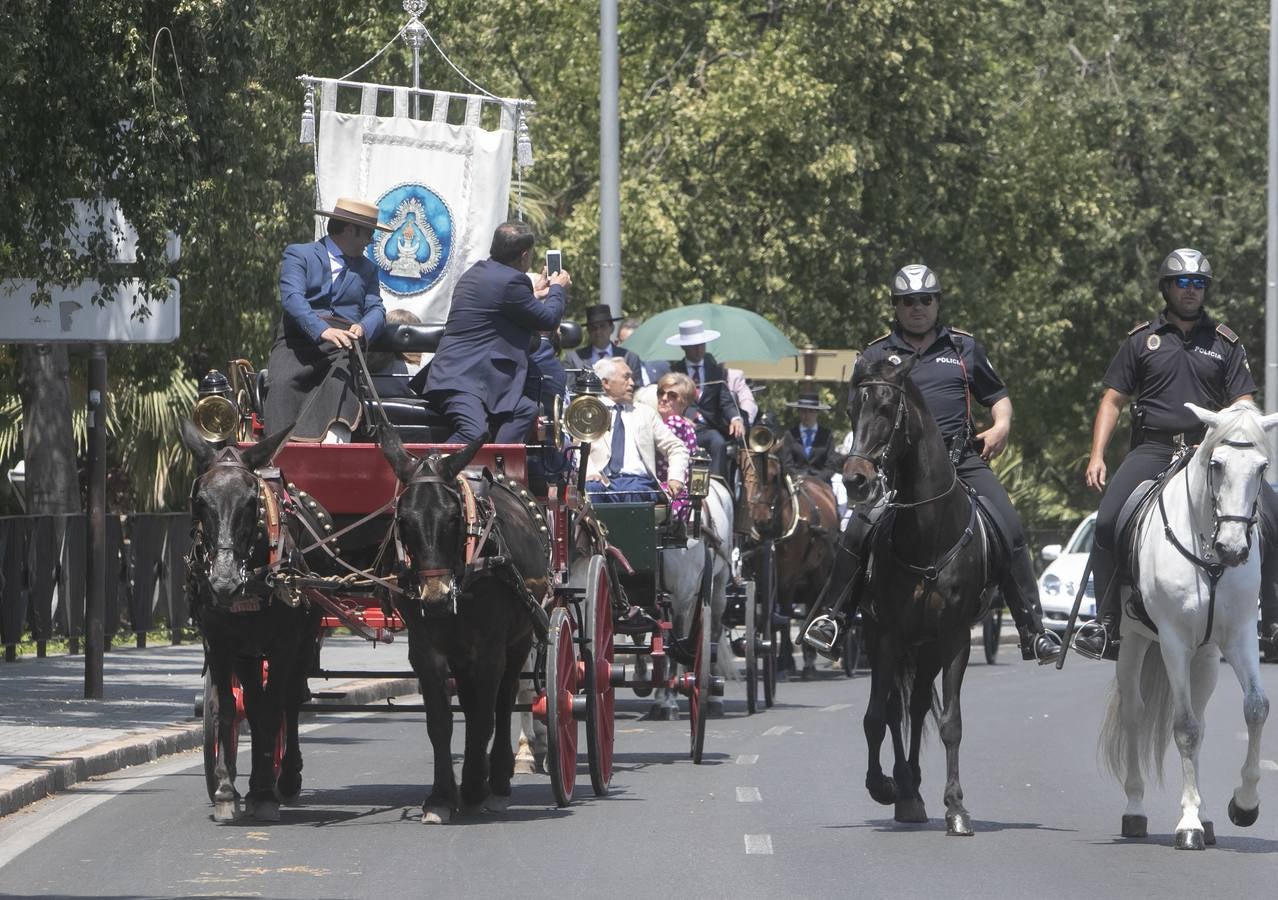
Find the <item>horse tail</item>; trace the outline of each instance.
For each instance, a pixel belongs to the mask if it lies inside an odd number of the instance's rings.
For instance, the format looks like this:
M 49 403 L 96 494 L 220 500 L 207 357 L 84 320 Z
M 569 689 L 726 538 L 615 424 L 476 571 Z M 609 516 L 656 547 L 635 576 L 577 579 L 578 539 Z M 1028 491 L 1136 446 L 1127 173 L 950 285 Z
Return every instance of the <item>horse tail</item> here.
M 1163 761 L 1172 736 L 1174 712 L 1169 678 L 1159 648 L 1151 643 L 1146 650 L 1139 672 L 1139 693 L 1142 710 L 1139 714 L 1135 732 L 1136 752 L 1142 771 L 1148 777 L 1153 776 L 1161 785 L 1164 778 Z M 1130 751 L 1128 734 L 1123 725 L 1122 702 L 1118 679 L 1114 678 L 1105 720 L 1101 730 L 1100 742 L 1106 768 L 1119 782 L 1125 779 L 1128 755 Z
M 916 687 L 917 667 L 917 650 L 912 647 L 904 647 L 898 660 L 895 676 L 895 687 L 900 700 L 900 721 L 903 732 L 908 735 L 910 727 L 910 714 L 913 693 Z M 924 719 L 922 734 L 926 735 L 930 724 L 938 720 L 941 708 L 941 699 L 934 680 L 927 686 L 931 693 L 928 714 Z

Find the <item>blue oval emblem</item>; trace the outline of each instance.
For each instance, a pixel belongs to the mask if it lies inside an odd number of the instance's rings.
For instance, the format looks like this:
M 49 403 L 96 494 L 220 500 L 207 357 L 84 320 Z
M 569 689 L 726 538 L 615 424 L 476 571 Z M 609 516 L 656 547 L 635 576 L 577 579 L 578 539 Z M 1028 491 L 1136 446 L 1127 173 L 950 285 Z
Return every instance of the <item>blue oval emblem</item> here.
M 367 252 L 368 257 L 377 265 L 382 286 L 399 296 L 413 296 L 427 291 L 444 272 L 451 253 L 453 237 L 453 217 L 446 203 L 433 191 L 421 184 L 410 183 L 397 186 L 384 193 L 378 202 L 380 221 L 389 225 L 390 231 L 378 231 Z

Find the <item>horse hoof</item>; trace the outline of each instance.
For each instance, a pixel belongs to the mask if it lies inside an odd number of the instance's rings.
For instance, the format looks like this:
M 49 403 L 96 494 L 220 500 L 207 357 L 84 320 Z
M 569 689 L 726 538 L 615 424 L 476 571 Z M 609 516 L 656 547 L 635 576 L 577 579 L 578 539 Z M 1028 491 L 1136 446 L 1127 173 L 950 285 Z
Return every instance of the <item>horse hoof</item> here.
M 1215 846 L 1217 842 L 1214 830 L 1214 825 L 1212 821 L 1208 820 L 1202 822 L 1204 834 L 1204 843 L 1208 846 Z
M 1121 833 L 1124 838 L 1143 838 L 1147 837 L 1147 816 L 1134 814 L 1124 814 L 1122 817 L 1122 829 Z
M 926 823 L 928 819 L 923 801 L 918 798 L 896 800 L 894 820 L 901 823 L 916 824 Z
M 452 811 L 450 807 L 442 805 L 424 805 L 422 821 L 423 825 L 448 824 L 451 820 Z
M 519 775 L 531 775 L 536 773 L 536 765 L 532 757 L 526 758 L 516 758 L 514 768 L 514 774 Z
M 867 777 L 866 787 L 872 798 L 881 805 L 892 805 L 896 803 L 897 793 L 895 781 L 891 778 L 881 777 L 874 779 Z
M 1204 829 L 1183 829 L 1176 832 L 1175 845 L 1176 849 L 1181 850 L 1205 850 Z
M 270 822 L 280 822 L 280 803 L 274 799 L 261 799 L 257 800 L 249 799 L 246 803 L 246 813 L 257 821 Z
M 1232 797 L 1228 805 L 1228 814 L 1231 822 L 1240 827 L 1249 827 L 1257 821 L 1259 810 L 1259 805 L 1250 810 L 1244 809 L 1237 805 Z
M 277 782 L 276 789 L 281 801 L 287 804 L 295 803 L 299 797 L 302 785 L 302 780 L 300 774 L 295 776 L 281 776 Z
M 483 809 L 492 812 L 502 812 L 509 808 L 512 798 L 508 795 L 502 795 L 490 794 L 485 800 L 482 805 Z
M 973 836 L 974 833 L 971 824 L 970 814 L 964 813 L 947 814 L 946 818 L 947 830 L 947 835 L 952 836 Z
M 214 802 L 213 820 L 217 822 L 232 822 L 239 817 L 240 813 L 238 799 L 233 799 L 229 800 L 219 800 Z

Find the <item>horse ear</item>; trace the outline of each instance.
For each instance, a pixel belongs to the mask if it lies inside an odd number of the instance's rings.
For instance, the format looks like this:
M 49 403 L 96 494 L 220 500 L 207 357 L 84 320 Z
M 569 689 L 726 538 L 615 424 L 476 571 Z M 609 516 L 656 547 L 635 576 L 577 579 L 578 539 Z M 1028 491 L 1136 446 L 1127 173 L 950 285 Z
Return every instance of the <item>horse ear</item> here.
M 295 425 L 291 424 L 284 428 L 266 437 L 243 452 L 242 460 L 246 467 L 253 470 L 269 465 L 293 431 Z
M 1219 414 L 1215 413 L 1187 401 L 1184 405 L 1205 425 L 1210 428 L 1215 426 L 1219 419 Z
M 203 472 L 212 462 L 216 453 L 214 449 L 203 437 L 192 421 L 183 415 L 180 420 L 180 427 L 182 442 L 192 454 L 196 461 L 198 471 Z
M 408 452 L 394 427 L 383 423 L 377 429 L 379 444 L 383 454 L 399 481 L 403 484 L 409 483 L 417 472 L 420 462 L 419 458 Z
M 469 464 L 481 446 L 489 441 L 490 437 L 489 432 L 485 432 L 458 451 L 445 457 L 441 463 L 441 472 L 447 479 L 452 480 Z

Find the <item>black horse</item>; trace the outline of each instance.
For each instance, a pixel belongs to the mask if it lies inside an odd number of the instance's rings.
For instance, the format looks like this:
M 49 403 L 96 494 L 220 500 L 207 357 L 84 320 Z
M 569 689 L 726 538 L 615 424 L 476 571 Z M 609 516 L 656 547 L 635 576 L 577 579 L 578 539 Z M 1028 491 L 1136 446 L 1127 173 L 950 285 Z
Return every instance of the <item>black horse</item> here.
M 498 476 L 470 482 L 462 473 L 488 435 L 451 454 L 432 453 L 420 459 L 407 452 L 392 427 L 379 429 L 382 451 L 405 489 L 397 503 L 396 526 L 403 552 L 394 602 L 409 630 L 409 660 L 421 684 L 434 762 L 434 784 L 423 805 L 423 824 L 448 823 L 454 811 L 501 810 L 509 805 L 514 764 L 510 727 L 519 677 L 531 648 L 541 603 L 551 589 L 549 538 L 538 508 L 525 491 Z M 448 685 L 451 673 L 465 720 L 465 746 L 460 796 L 453 770 L 451 748 L 453 724 Z
M 195 457 L 199 473 L 192 488 L 193 545 L 188 561 L 187 583 L 191 610 L 203 635 L 206 665 L 217 694 L 205 700 L 215 704 L 217 727 L 216 762 L 208 785 L 218 821 L 232 820 L 238 812 L 234 729 L 238 728 L 232 678 L 238 678 L 251 731 L 251 771 L 245 811 L 259 820 L 278 821 L 280 801 L 291 802 L 300 794 L 302 761 L 298 737 L 298 713 L 307 696 L 306 677 L 315 652 L 319 629 L 319 614 L 270 585 L 267 575 L 283 570 L 304 571 L 295 516 L 279 475 L 264 477 L 258 470 L 267 465 L 292 428 L 278 432 L 242 452 L 234 447 L 216 448 L 205 441 L 189 421 L 182 420 L 183 442 Z M 277 741 L 285 730 L 285 748 L 276 773 Z
M 946 820 L 949 835 L 970 835 L 972 831 L 959 780 L 959 747 L 962 735 L 960 693 L 970 651 L 970 627 L 987 609 L 996 561 L 975 501 L 958 479 L 936 424 L 908 375 L 918 357 L 896 364 L 889 359 L 855 375 L 847 404 L 856 439 L 843 473 L 851 504 L 867 502 L 882 475 L 892 489 L 884 516 L 871 540 L 871 556 L 861 603 L 866 617 L 866 645 L 872 667 L 871 694 L 863 722 L 869 751 L 866 786 L 877 803 L 894 804 L 897 822 L 924 822 L 927 818 L 920 794 L 919 756 L 924 723 L 937 704 L 934 679 L 943 672 L 943 700 L 940 706 L 940 735 L 947 753 Z M 895 756 L 893 778 L 884 777 L 878 758 L 886 727 L 891 733 Z M 911 729 L 908 759 L 901 739 L 906 698 Z

